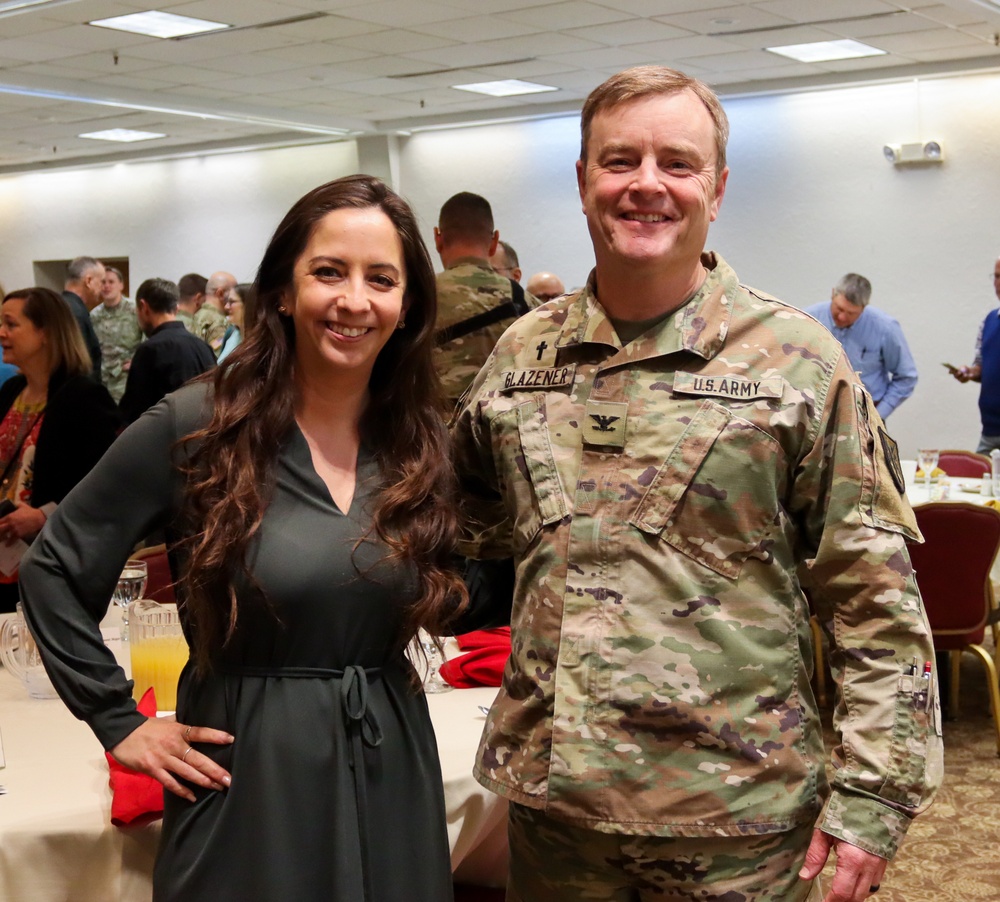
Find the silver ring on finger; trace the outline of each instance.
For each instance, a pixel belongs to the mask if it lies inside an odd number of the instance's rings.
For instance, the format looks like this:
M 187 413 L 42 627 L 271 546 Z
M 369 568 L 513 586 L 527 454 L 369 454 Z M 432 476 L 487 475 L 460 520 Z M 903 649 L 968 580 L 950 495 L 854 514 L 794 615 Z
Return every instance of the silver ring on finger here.
M 188 754 L 194 750 L 193 746 L 189 746 L 182 756 L 181 759 L 182 763 L 184 763 L 186 758 Z

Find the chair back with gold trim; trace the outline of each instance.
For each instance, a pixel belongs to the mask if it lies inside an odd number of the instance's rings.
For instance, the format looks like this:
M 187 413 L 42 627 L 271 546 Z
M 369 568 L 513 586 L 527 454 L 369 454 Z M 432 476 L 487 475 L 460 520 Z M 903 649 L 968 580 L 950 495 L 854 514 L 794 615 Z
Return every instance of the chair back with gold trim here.
M 1000 752 L 1000 690 L 995 663 L 991 655 L 981 646 L 988 624 L 992 627 L 995 642 L 1000 638 L 995 620 L 996 603 L 991 578 L 991 570 L 1000 545 L 1000 512 L 992 508 L 961 502 L 938 502 L 918 506 L 913 510 L 925 544 L 909 544 L 909 552 L 932 633 L 935 651 L 951 653 L 951 694 L 952 714 L 957 715 L 958 701 L 959 655 L 967 650 L 979 658 L 985 668 L 999 756 Z
M 991 475 L 991 462 L 990 458 L 978 453 L 970 451 L 953 449 L 939 451 L 939 460 L 937 466 L 949 476 L 954 477 L 978 478 L 984 475 Z

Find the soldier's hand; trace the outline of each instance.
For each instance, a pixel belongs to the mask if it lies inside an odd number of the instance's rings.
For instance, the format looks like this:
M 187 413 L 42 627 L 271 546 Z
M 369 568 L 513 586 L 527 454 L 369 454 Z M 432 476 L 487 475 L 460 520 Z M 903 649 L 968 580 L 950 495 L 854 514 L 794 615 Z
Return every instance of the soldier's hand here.
M 822 870 L 832 848 L 836 857 L 835 873 L 830 890 L 824 898 L 824 902 L 862 902 L 879 889 L 887 864 L 886 860 L 847 842 L 816 829 L 806 855 L 805 862 L 799 875 L 804 880 L 814 880 Z

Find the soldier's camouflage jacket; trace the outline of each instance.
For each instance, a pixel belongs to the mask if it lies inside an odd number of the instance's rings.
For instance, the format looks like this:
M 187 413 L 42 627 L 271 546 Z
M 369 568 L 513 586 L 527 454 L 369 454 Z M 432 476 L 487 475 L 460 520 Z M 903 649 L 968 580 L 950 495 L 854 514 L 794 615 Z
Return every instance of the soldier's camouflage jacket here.
M 830 794 L 822 829 L 890 859 L 914 814 L 928 804 L 941 779 L 942 755 L 936 692 L 925 705 L 907 671 L 935 658 L 904 540 L 919 537 L 911 510 L 890 475 L 893 444 L 836 339 L 801 311 L 743 286 L 720 257 L 704 255 L 709 277 L 694 297 L 659 326 L 622 348 L 589 283 L 586 289 L 531 311 L 506 332 L 463 403 L 455 424 L 456 450 L 467 510 L 476 525 L 466 551 L 476 558 L 514 554 L 517 566 L 511 658 L 485 729 L 476 774 L 487 788 L 560 819 L 607 832 L 670 836 L 732 835 L 783 831 L 817 817 Z M 821 620 L 832 623 L 838 648 L 830 660 L 838 682 L 836 774 L 831 792 L 825 777 L 820 721 L 810 683 L 812 649 L 805 587 Z
M 436 276 L 438 311 L 435 325 L 438 330 L 472 318 L 511 301 L 513 292 L 510 279 L 495 272 L 486 261 L 464 256 Z M 441 380 L 445 397 L 454 401 L 461 397 L 486 361 L 497 341 L 514 317 L 476 330 L 434 349 L 434 364 Z
M 209 303 L 204 303 L 194 315 L 189 331 L 206 342 L 217 357 L 221 350 L 228 321 L 227 317 Z
M 143 338 L 143 334 L 138 324 L 134 303 L 123 297 L 115 307 L 108 308 L 101 304 L 91 312 L 92 324 L 102 350 L 102 381 L 116 402 L 120 401 L 125 389 L 128 373 L 125 367 Z

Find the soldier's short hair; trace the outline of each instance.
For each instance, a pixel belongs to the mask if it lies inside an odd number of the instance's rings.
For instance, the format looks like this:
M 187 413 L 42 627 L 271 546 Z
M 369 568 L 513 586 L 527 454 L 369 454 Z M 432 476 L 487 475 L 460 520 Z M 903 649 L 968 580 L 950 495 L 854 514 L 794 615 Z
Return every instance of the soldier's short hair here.
M 109 265 L 105 264 L 105 273 L 111 273 L 115 275 L 118 279 L 118 280 L 124 284 L 124 280 L 123 275 L 121 270 L 116 267 Z
M 67 265 L 66 276 L 66 282 L 80 282 L 91 270 L 103 266 L 98 260 L 89 256 L 80 256 L 70 261 Z
M 150 278 L 142 282 L 136 293 L 136 302 L 145 301 L 149 308 L 158 313 L 169 313 L 176 312 L 179 298 L 179 292 L 177 284 L 163 278 Z
M 864 276 L 854 273 L 849 273 L 842 277 L 833 290 L 834 294 L 838 294 L 847 299 L 850 303 L 860 307 L 865 307 L 869 304 L 872 288 L 870 281 Z
M 507 268 L 511 269 L 515 269 L 519 267 L 519 261 L 518 256 L 515 250 L 508 242 L 499 239 L 498 245 L 503 251 L 506 260 Z
M 596 114 L 613 107 L 646 97 L 663 94 L 670 95 L 689 90 L 696 95 L 708 111 L 714 126 L 716 149 L 716 173 L 720 176 L 726 165 L 726 148 L 729 136 L 729 121 L 717 95 L 707 84 L 682 72 L 664 66 L 644 65 L 627 69 L 609 78 L 590 93 L 585 102 L 581 116 L 581 148 L 580 159 L 585 163 L 587 159 L 587 149 L 592 121 Z
M 180 296 L 186 298 L 192 297 L 206 292 L 207 278 L 197 273 L 188 273 L 180 278 L 177 284 Z
M 494 231 L 494 221 L 491 207 L 488 201 L 481 196 L 470 192 L 461 192 L 454 195 L 445 202 L 440 211 L 438 227 L 443 240 L 449 242 L 456 239 L 490 241 Z

